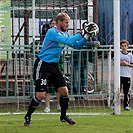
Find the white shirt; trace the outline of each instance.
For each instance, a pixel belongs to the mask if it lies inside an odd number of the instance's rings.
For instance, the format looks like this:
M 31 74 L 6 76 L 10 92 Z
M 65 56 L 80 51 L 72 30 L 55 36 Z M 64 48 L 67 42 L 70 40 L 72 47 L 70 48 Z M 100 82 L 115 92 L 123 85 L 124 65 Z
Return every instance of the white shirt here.
M 127 66 L 120 66 L 120 76 L 125 77 L 129 77 L 130 79 L 131 75 L 131 67 Z M 129 63 L 133 63 L 133 57 L 132 53 L 129 53 L 125 54 L 121 52 L 120 53 L 120 62 L 123 61 L 125 61 Z

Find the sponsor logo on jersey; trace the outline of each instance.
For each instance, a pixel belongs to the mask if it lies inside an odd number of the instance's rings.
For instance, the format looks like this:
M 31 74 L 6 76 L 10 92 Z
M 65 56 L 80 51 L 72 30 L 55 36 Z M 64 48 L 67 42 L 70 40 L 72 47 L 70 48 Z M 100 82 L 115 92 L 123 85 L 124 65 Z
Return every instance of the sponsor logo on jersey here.
M 62 48 L 64 45 L 65 44 L 59 43 L 59 44 Z

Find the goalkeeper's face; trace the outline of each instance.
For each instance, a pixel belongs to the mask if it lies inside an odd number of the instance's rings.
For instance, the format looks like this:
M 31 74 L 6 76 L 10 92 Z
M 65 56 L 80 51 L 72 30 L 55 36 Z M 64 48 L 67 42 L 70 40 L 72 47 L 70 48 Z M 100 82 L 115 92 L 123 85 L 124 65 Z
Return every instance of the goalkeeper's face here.
M 69 23 L 70 19 L 66 17 L 63 21 L 60 21 L 60 30 L 63 32 L 67 31 L 69 26 Z

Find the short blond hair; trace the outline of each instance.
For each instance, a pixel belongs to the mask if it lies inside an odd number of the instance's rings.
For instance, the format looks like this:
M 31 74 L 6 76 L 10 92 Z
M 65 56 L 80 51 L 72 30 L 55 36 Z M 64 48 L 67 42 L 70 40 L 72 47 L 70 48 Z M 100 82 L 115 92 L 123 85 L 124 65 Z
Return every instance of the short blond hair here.
M 62 21 L 64 21 L 65 17 L 66 18 L 70 19 L 70 16 L 66 13 L 62 12 L 58 14 L 56 18 L 56 22 L 57 24 L 59 20 Z

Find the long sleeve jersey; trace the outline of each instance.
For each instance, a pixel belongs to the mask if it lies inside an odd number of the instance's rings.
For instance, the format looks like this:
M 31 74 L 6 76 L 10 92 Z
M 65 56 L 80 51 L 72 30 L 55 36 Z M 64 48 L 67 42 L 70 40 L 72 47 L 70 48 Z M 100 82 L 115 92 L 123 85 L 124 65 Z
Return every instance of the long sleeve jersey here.
M 38 57 L 39 59 L 48 63 L 55 63 L 59 62 L 60 56 L 60 55 L 62 51 L 65 47 L 66 45 L 72 47 L 76 49 L 82 49 L 85 44 L 86 44 L 87 40 L 84 38 L 81 37 L 83 36 L 79 33 L 77 33 L 77 34 L 73 36 L 68 36 L 70 35 L 66 32 L 62 32 L 58 29 L 56 28 L 58 27 L 54 27 L 50 29 L 49 29 L 47 33 L 46 34 L 43 44 L 42 48 L 39 54 L 38 53 Z

